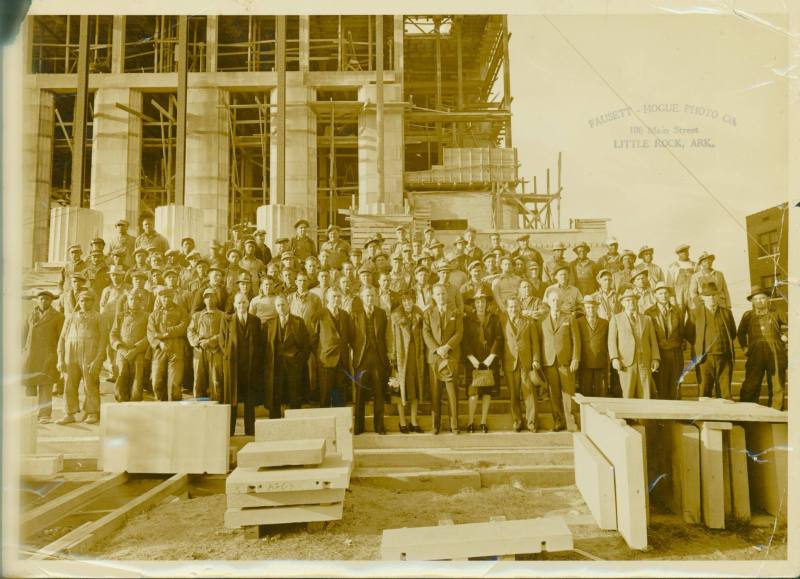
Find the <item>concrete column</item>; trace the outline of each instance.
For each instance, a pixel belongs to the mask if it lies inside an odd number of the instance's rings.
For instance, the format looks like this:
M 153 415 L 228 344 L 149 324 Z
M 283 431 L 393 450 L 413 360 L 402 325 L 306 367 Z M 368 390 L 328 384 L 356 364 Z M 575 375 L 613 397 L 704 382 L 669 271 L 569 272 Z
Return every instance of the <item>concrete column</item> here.
M 115 235 L 114 224 L 118 219 L 125 218 L 133 225 L 137 224 L 140 196 L 140 164 L 141 118 L 116 107 L 116 102 L 135 110 L 142 110 L 142 92 L 126 88 L 100 89 L 96 90 L 94 108 L 94 126 L 91 179 L 90 208 L 101 212 L 104 217 L 103 237 L 107 240 Z
M 66 262 L 68 258 L 68 247 L 76 243 L 81 245 L 85 254 L 92 239 L 102 234 L 103 230 L 103 213 L 91 209 L 69 206 L 59 206 L 51 209 L 50 222 L 48 262 Z
M 291 238 L 295 233 L 293 225 L 299 219 L 304 218 L 311 221 L 311 216 L 307 212 L 306 208 L 297 206 L 271 204 L 258 207 L 257 209 L 256 224 L 259 229 L 264 229 L 267 233 L 265 242 L 268 247 L 273 248 L 275 244 L 275 240 L 284 237 Z
M 395 72 L 395 79 L 402 87 L 403 75 L 404 35 L 404 15 L 394 15 L 393 20 L 393 40 L 394 44 L 393 51 L 393 69 Z
M 191 88 L 187 89 L 187 110 L 185 206 L 202 209 L 204 213 L 205 238 L 222 240 L 226 239 L 228 226 L 229 188 L 229 142 L 226 112 L 224 108 L 219 106 L 224 103 L 224 91 L 214 87 Z
M 125 39 L 126 15 L 113 15 L 112 36 L 111 69 L 112 74 L 124 73 L 125 51 Z
M 300 72 L 308 72 L 310 63 L 309 59 L 310 53 L 310 16 L 306 15 L 299 15 L 299 68 Z
M 302 208 L 304 217 L 314 225 L 317 220 L 317 168 L 316 145 L 316 115 L 307 104 L 314 99 L 314 90 L 303 86 L 303 72 L 286 72 L 285 158 L 285 205 Z M 278 187 L 278 173 L 277 169 L 278 151 L 278 141 L 275 135 L 277 127 L 274 111 L 271 126 L 272 134 L 270 140 L 270 202 L 276 201 L 275 192 Z M 277 97 L 276 87 L 271 94 L 272 103 Z
M 402 105 L 392 104 L 402 102 L 402 88 L 396 84 L 384 84 L 385 103 L 384 108 L 384 191 L 383 201 L 379 200 L 377 177 L 378 156 L 377 151 L 377 124 L 375 102 L 375 85 L 364 85 L 359 90 L 359 100 L 368 104 L 367 108 L 359 113 L 358 146 L 359 164 L 359 214 L 403 214 L 403 110 Z
M 37 89 L 24 90 L 24 104 L 25 108 L 23 146 L 24 187 L 23 194 L 23 265 L 32 266 L 36 261 L 48 261 L 48 231 L 49 227 L 54 119 L 54 93 Z
M 179 248 L 182 237 L 192 237 L 200 251 L 204 253 L 212 239 L 205 225 L 205 214 L 203 210 L 196 208 L 170 204 L 157 207 L 155 211 L 155 229 L 167 238 L 171 248 Z
M 218 32 L 218 16 L 208 15 L 206 22 L 206 72 L 211 73 L 216 72 L 217 64 Z

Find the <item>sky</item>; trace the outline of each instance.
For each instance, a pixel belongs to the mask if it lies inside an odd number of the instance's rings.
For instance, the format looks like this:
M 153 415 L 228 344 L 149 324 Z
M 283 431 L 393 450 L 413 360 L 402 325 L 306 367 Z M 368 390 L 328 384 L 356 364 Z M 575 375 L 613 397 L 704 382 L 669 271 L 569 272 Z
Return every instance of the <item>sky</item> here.
M 568 227 L 570 218 L 609 218 L 608 231 L 620 240 L 621 247 L 637 251 L 645 243 L 655 248 L 655 262 L 664 267 L 675 260 L 674 248 L 681 243 L 690 244 L 693 259 L 705 250 L 716 255 L 715 267 L 726 275 L 736 314 L 748 306 L 749 281 L 745 216 L 787 200 L 787 67 L 788 45 L 786 36 L 766 26 L 731 16 L 665 15 L 615 16 L 510 16 L 513 144 L 518 148 L 522 174 L 529 180 L 536 174 L 542 184 L 547 166 L 554 170 L 558 152 L 562 152 L 562 227 Z M 651 135 L 644 124 L 658 132 Z

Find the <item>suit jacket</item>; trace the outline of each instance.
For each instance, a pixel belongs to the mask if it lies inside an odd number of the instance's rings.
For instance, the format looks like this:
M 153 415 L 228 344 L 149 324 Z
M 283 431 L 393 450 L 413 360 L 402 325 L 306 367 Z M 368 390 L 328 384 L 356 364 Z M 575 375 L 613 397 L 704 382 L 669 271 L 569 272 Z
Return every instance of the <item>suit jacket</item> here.
M 41 314 L 36 307 L 28 316 L 25 325 L 23 339 L 24 343 L 22 369 L 24 383 L 31 385 L 36 385 L 55 382 L 58 378 L 57 363 L 57 349 L 60 335 L 64 322 L 64 316 L 51 306 Z
M 569 365 L 573 361 L 579 361 L 581 356 L 581 345 L 580 334 L 577 323 L 571 315 L 559 312 L 554 324 L 552 318 L 549 313 L 538 323 L 539 335 L 542 351 L 542 365 L 547 366 L 553 366 L 557 360 L 561 366 Z
M 580 333 L 581 341 L 581 367 L 588 369 L 606 369 L 609 363 L 608 344 L 608 338 L 609 322 L 598 316 L 596 319 L 594 329 L 590 326 L 585 316 L 583 316 L 577 321 Z
M 517 317 L 516 328 L 512 329 L 508 315 L 502 313 L 501 324 L 504 341 L 504 359 L 505 367 L 509 370 L 519 370 L 526 373 L 531 370 L 533 361 L 541 362 L 541 353 L 538 328 L 534 320 L 521 316 Z
M 352 321 L 350 315 L 343 309 L 339 309 L 337 319 L 333 316 L 327 307 L 323 307 L 315 323 L 313 335 L 314 347 L 315 352 L 321 366 L 327 368 L 336 368 L 340 362 L 349 360 L 349 352 L 351 337 L 350 333 Z
M 446 310 L 446 319 L 442 319 L 438 308 L 434 303 L 424 312 L 423 321 L 423 337 L 428 350 L 428 363 L 437 364 L 442 359 L 434 350 L 446 344 L 451 347 L 447 357 L 451 367 L 451 371 L 455 374 L 460 356 L 460 347 L 463 335 L 463 317 L 460 312 L 450 307 Z
M 656 304 L 648 308 L 645 312 L 652 320 L 658 343 L 660 350 L 667 349 L 672 349 L 681 347 L 685 333 L 685 326 L 684 322 L 685 314 L 685 310 L 679 306 L 671 305 L 668 317 L 668 320 L 662 318 L 658 305 Z
M 311 346 L 303 320 L 298 317 L 289 314 L 285 327 L 279 331 L 280 321 L 278 315 L 262 323 L 261 328 L 262 339 L 261 344 L 262 351 L 260 388 L 256 393 L 256 400 L 263 403 L 266 408 L 271 408 L 276 401 L 274 387 L 276 372 L 284 372 L 290 375 L 290 380 L 295 381 L 300 379 Z
M 364 368 L 367 346 L 366 330 L 367 316 L 364 307 L 355 307 L 351 315 L 352 357 L 353 369 L 357 371 Z M 374 343 L 375 343 L 377 357 L 380 368 L 386 371 L 388 367 L 387 342 L 386 335 L 390 330 L 385 310 L 375 306 L 373 312 L 373 323 L 375 331 Z
M 224 368 L 224 394 L 223 403 L 238 404 L 238 392 L 246 388 L 256 392 L 259 364 L 261 358 L 259 348 L 261 341 L 260 319 L 248 312 L 244 326 L 236 314 L 232 315 L 228 321 L 227 339 L 223 350 Z M 255 403 L 263 403 L 262 392 L 257 392 Z
M 654 328 L 650 317 L 642 314 L 637 316 L 638 324 L 636 329 L 632 326 L 627 315 L 623 312 L 615 315 L 609 322 L 608 345 L 610 359 L 619 359 L 624 366 L 631 366 L 637 353 L 641 364 L 649 367 L 652 360 L 660 360 L 660 354 Z
M 704 359 L 709 345 L 704 343 L 707 328 L 709 320 L 706 315 L 706 308 L 702 303 L 700 306 L 689 310 L 689 315 L 686 325 L 686 337 L 689 342 L 693 344 L 695 355 L 699 357 L 699 362 Z M 732 358 L 735 352 L 734 347 L 733 340 L 736 335 L 736 324 L 731 310 L 720 305 L 719 308 L 722 313 L 725 329 L 722 338 L 727 340 Z

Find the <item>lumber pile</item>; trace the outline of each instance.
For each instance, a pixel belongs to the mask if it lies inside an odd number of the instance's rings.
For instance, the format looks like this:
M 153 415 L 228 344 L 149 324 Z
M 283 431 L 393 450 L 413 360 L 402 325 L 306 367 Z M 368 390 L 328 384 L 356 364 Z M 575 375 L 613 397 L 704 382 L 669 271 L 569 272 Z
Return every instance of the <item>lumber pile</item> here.
M 231 528 L 244 528 L 252 536 L 259 537 L 269 525 L 304 522 L 311 523 L 342 519 L 345 493 L 349 485 L 352 468 L 352 408 L 328 408 L 288 411 L 285 419 L 265 419 L 256 421 L 255 441 L 247 444 L 238 452 L 237 467 L 226 479 L 227 508 L 224 519 L 225 526 Z
M 579 395 L 574 397 L 581 409 L 582 432 L 574 434 L 576 484 L 599 526 L 604 529 L 617 529 L 632 549 L 646 549 L 650 497 L 663 504 L 687 523 L 704 525 L 714 529 L 724 529 L 727 522 L 748 523 L 754 507 L 765 511 L 782 523 L 786 520 L 788 474 L 787 457 L 787 413 L 751 403 L 738 403 L 717 399 L 684 400 L 680 401 L 596 398 Z

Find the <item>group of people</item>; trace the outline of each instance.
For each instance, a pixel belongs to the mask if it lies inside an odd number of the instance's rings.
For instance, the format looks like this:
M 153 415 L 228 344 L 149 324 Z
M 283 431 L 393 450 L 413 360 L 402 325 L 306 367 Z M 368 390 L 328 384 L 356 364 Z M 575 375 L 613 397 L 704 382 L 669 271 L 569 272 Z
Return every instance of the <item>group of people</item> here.
M 384 434 L 384 404 L 396 404 L 401 432 L 420 432 L 417 407 L 423 399 L 432 401 L 433 434 L 440 432 L 443 393 L 449 406 L 449 431 L 487 432 L 491 398 L 507 387 L 514 430 L 539 430 L 539 401 L 549 396 L 554 430 L 576 429 L 580 420 L 572 395 L 679 399 L 685 373 L 697 371 L 701 395 L 730 398 L 736 339 L 748 357 L 739 400 L 757 402 L 766 375 L 773 408 L 783 408 L 787 369 L 786 317 L 769 306 L 772 289 L 754 287 L 748 298 L 753 305 L 737 326 L 730 309 L 730 297 L 724 275 L 713 267 L 715 255 L 704 253 L 692 262 L 687 244 L 676 248 L 677 259 L 664 270 L 653 262 L 653 248 L 620 251 L 616 238 L 607 239 L 607 252 L 596 261 L 589 258 L 590 246 L 583 242 L 571 247 L 576 259 L 565 259 L 566 245 L 556 242 L 547 260 L 520 234 L 513 248 L 506 247 L 497 233 L 490 235 L 490 248 L 477 247 L 475 230 L 467 229 L 447 252 L 432 227 L 413 240 L 407 227 L 397 227 L 395 241 L 376 235 L 362 249 L 350 247 L 335 224 L 327 228 L 327 240 L 317 248 L 305 219 L 294 224 L 296 235 L 266 246 L 266 231 L 247 225 L 236 226 L 225 243 L 211 242 L 208 255 L 201 255 L 192 238 L 182 238 L 180 250 L 155 231 L 152 216 L 143 216 L 138 237 L 128 234 L 129 222 L 118 220 L 113 240 L 93 239 L 85 260 L 81 246 L 72 246 L 61 275 L 59 295 L 40 290 L 25 324 L 23 377 L 31 395 L 39 396 L 40 422 L 51 420 L 53 391 L 64 394 L 65 412 L 58 423 L 99 421 L 101 372 L 114 383 L 116 401 L 141 401 L 147 389 L 156 400 L 182 400 L 184 393 L 232 405 L 231 432 L 235 427 L 238 403 L 244 404 L 245 434 L 254 434 L 255 408 L 263 404 L 271 417 L 280 417 L 284 407 L 355 405 L 355 433 L 365 430 L 365 403 L 373 402 L 373 431 Z M 468 422 L 458 422 L 459 391 L 468 395 Z M 81 409 L 78 396 L 80 382 L 86 389 Z M 684 346 L 691 350 L 691 360 L 684 365 Z

